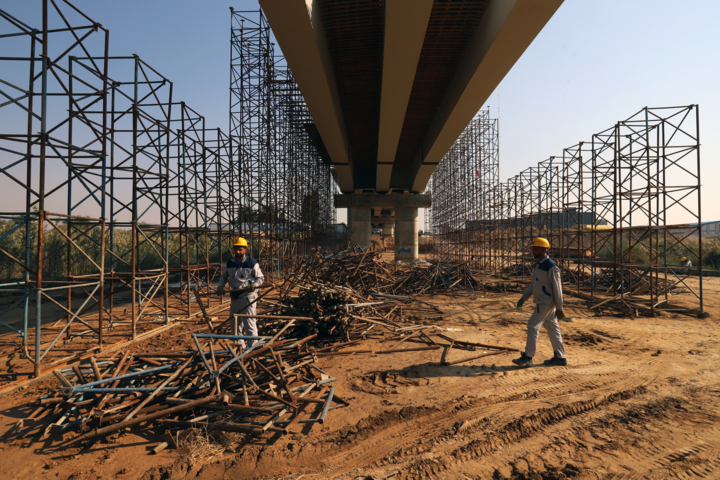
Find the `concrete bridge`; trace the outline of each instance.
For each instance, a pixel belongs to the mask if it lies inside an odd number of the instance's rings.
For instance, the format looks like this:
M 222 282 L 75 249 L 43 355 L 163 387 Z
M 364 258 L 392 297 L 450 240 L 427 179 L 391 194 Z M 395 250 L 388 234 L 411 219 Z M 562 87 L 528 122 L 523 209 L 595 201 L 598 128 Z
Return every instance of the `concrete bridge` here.
M 473 117 L 559 7 L 562 0 L 259 0 L 271 27 L 315 121 L 317 132 L 335 168 L 336 180 L 343 194 L 335 197 L 335 207 L 348 209 L 349 236 L 353 243 L 369 246 L 372 222 L 383 224 L 388 234 L 394 222 L 396 259 L 411 260 L 418 256 L 418 208 L 429 208 L 431 201 L 430 195 L 422 194 L 434 169 Z

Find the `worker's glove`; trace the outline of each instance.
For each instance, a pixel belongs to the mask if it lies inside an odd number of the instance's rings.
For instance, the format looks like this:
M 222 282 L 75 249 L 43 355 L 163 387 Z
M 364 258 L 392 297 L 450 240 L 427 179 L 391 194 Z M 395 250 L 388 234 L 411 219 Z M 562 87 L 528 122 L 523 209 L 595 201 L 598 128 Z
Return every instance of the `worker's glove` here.
M 221 295 L 220 296 L 224 295 L 225 291 L 224 287 L 218 287 L 217 292 L 216 290 L 217 295 Z
M 253 284 L 251 284 L 249 288 L 251 292 L 252 291 L 255 291 L 257 288 L 257 286 Z
M 563 311 L 561 309 L 559 312 L 558 310 L 556 314 L 557 318 L 557 319 L 562 320 L 566 318 L 566 317 Z
M 522 310 L 522 308 L 525 302 L 525 300 L 521 299 L 517 302 L 517 308 L 518 310 Z

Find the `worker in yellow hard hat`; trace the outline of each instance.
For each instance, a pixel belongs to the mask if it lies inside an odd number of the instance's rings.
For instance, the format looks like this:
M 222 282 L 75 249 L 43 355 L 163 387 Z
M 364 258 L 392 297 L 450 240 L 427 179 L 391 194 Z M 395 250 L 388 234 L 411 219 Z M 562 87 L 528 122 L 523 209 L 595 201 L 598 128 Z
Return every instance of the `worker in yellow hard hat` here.
M 532 359 L 535 353 L 539 336 L 540 327 L 544 324 L 554 350 L 553 358 L 542 362 L 548 366 L 562 366 L 567 365 L 564 346 L 557 319 L 564 319 L 561 273 L 559 267 L 548 255 L 550 245 L 547 239 L 538 236 L 530 246 L 532 255 L 537 261 L 532 273 L 531 283 L 527 287 L 517 305 L 518 310 L 522 310 L 523 303 L 532 296 L 536 305 L 527 325 L 527 337 L 525 349 L 520 358 L 511 361 L 522 367 L 528 367 L 533 365 Z
M 681 259 L 681 263 L 680 264 L 683 269 L 679 272 L 686 275 L 692 266 L 692 262 L 686 257 L 684 255 Z
M 230 313 L 231 334 L 237 336 L 245 336 L 258 337 L 257 319 L 250 317 L 235 317 L 236 314 L 255 315 L 256 311 L 256 306 L 254 301 L 257 297 L 256 289 L 261 286 L 264 280 L 264 276 L 257 261 L 247 255 L 248 243 L 244 238 L 238 238 L 233 245 L 234 256 L 228 260 L 219 279 L 217 292 L 220 296 L 224 294 L 226 284 L 230 289 L 231 298 Z M 251 349 L 257 339 L 250 339 L 249 345 Z M 239 339 L 239 344 L 244 348 L 246 344 L 243 339 Z

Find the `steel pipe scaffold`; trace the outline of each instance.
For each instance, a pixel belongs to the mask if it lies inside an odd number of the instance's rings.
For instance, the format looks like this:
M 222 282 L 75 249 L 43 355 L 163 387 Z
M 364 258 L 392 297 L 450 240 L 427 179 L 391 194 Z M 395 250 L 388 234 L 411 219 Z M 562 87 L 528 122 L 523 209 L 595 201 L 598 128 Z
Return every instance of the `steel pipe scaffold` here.
M 137 55 L 109 56 L 109 31 L 67 1 L 42 0 L 42 17 L 34 27 L 0 9 L 3 51 L 12 53 L 0 58 L 0 113 L 4 128 L 0 134 L 0 184 L 4 190 L 0 214 L 0 297 L 7 300 L 0 304 L 0 333 L 12 333 L 0 339 L 0 356 L 17 357 L 33 363 L 35 376 L 46 366 L 66 362 L 113 343 L 140 338 L 177 320 L 200 314 L 200 301 L 207 310 L 222 308 L 222 298 L 210 295 L 236 236 L 248 235 L 255 254 L 268 272 L 279 274 L 324 240 L 335 218 L 331 199 L 335 187 L 330 167 L 323 163 L 308 125 L 314 125 L 289 71 L 269 49 L 267 24 L 259 14 L 258 41 L 232 35 L 236 50 L 255 48 L 257 52 L 233 58 L 233 70 L 244 72 L 230 90 L 240 95 L 240 109 L 243 126 L 237 129 L 231 117 L 231 134 L 207 126 L 203 115 L 173 96 L 173 83 Z
M 703 313 L 702 278 L 702 241 L 700 188 L 699 110 L 697 105 L 644 109 L 585 141 L 564 149 L 562 155 L 550 157 L 502 183 L 498 177 L 497 123 L 483 111 L 469 125 L 435 171 L 431 180 L 433 204 L 428 218 L 434 252 L 438 257 L 466 261 L 475 269 L 489 273 L 527 277 L 534 262 L 527 249 L 535 236 L 546 237 L 552 246 L 550 254 L 560 265 L 570 290 L 580 295 L 609 295 L 618 298 L 630 311 Z M 671 302 L 670 290 L 680 288 L 689 293 L 691 300 L 680 305 Z M 679 266 L 681 257 L 687 257 L 696 268 L 689 270 Z M 689 273 L 698 273 L 698 283 L 687 282 Z
M 332 196 L 336 189 L 329 158 L 322 159 L 320 153 L 324 148 L 300 91 L 283 58 L 276 55 L 270 39 L 270 27 L 262 11 L 235 11 L 231 9 L 231 73 L 230 136 L 236 144 L 236 157 L 241 180 L 238 184 L 238 194 L 242 201 L 236 221 L 237 227 L 249 243 L 249 249 L 265 270 L 278 272 L 293 267 L 299 259 L 317 247 L 332 247 L 331 227 L 336 217 Z

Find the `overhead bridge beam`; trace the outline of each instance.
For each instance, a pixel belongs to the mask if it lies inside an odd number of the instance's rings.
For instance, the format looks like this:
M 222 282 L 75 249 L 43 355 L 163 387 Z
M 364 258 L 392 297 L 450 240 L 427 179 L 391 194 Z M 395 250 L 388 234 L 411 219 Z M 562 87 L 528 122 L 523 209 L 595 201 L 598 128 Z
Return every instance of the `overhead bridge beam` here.
M 382 85 L 378 146 L 376 191 L 384 192 L 390 190 L 390 179 L 395 158 L 422 48 L 434 0 L 390 0 L 386 3 Z
M 414 179 L 411 191 L 422 192 L 435 168 L 484 103 L 561 5 L 564 0 L 492 0 L 489 5 L 453 79 L 423 141 L 423 147 L 414 160 L 411 175 Z
M 357 207 L 380 208 L 396 208 L 400 207 L 431 208 L 431 194 L 343 194 L 334 196 L 336 208 L 352 208 Z
M 321 15 L 317 0 L 260 0 L 260 4 L 282 49 L 287 62 L 303 95 L 324 144 L 336 170 L 336 180 L 342 191 L 353 191 L 352 163 L 344 117 L 328 49 Z
M 436 166 L 495 89 L 561 5 L 564 0 L 471 0 L 455 1 L 421 0 L 259 0 L 310 110 L 321 138 L 336 169 L 338 186 L 343 193 L 370 190 L 378 192 L 398 191 L 423 192 Z

